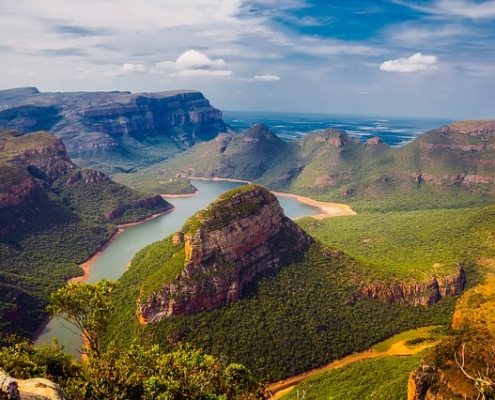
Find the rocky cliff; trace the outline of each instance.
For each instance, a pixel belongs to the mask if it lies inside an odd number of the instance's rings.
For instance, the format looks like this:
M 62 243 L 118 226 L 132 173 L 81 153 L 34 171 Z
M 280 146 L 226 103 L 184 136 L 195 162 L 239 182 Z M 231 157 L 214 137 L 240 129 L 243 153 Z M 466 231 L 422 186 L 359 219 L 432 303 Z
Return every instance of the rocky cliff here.
M 24 133 L 47 129 L 62 139 L 72 159 L 82 166 L 97 165 L 126 170 L 160 161 L 198 142 L 211 140 L 221 132 L 229 132 L 230 128 L 222 121 L 222 113 L 211 105 L 201 92 L 184 90 L 154 93 L 100 92 L 41 93 L 35 88 L 23 88 L 0 91 L 0 127 L 15 129 Z
M 94 170 L 81 170 L 70 159 L 61 140 L 52 134 L 42 131 L 26 135 L 13 131 L 0 131 L 0 236 L 13 231 L 16 227 L 39 214 L 46 205 L 54 200 L 68 207 L 73 211 L 93 215 L 95 219 L 110 221 L 122 216 L 127 210 L 146 209 L 159 212 L 172 207 L 159 196 L 148 197 L 141 195 L 113 182 L 102 172 Z M 102 204 L 94 203 L 95 198 L 90 198 L 93 191 L 100 191 L 106 189 L 97 196 Z
M 404 283 L 400 282 L 390 283 L 376 283 L 367 285 L 360 291 L 354 294 L 353 301 L 363 298 L 373 298 L 380 299 L 389 304 L 394 303 L 430 306 L 437 303 L 442 297 L 458 295 L 464 290 L 466 283 L 466 277 L 463 269 L 460 266 L 457 271 L 449 276 L 434 278 L 429 282 Z
M 184 248 L 184 266 L 181 272 L 148 297 L 140 300 L 138 306 L 138 313 L 142 323 L 152 323 L 173 315 L 193 314 L 203 310 L 211 310 L 236 301 L 241 297 L 243 288 L 261 274 L 279 269 L 290 261 L 300 259 L 313 240 L 285 215 L 275 196 L 261 186 L 249 185 L 226 193 L 204 210 L 191 217 L 173 239 L 175 246 Z

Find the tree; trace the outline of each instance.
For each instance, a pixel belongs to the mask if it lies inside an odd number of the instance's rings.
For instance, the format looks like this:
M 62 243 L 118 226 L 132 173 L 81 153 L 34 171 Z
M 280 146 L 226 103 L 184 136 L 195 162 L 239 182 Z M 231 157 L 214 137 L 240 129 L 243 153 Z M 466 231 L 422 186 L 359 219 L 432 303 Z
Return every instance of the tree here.
M 50 304 L 47 308 L 50 313 L 54 316 L 58 316 L 74 325 L 81 333 L 85 344 L 84 350 L 89 355 L 97 357 L 101 354 L 103 337 L 108 327 L 108 323 L 114 306 L 110 296 L 111 292 L 117 287 L 117 283 L 113 281 L 103 279 L 95 284 L 89 284 L 71 283 L 61 288 L 50 296 Z

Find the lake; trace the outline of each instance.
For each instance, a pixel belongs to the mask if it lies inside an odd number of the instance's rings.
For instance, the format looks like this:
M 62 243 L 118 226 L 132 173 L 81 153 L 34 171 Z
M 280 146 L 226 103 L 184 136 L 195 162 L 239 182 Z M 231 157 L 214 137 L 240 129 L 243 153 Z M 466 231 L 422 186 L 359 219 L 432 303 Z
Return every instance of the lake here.
M 210 181 L 194 180 L 193 184 L 199 190 L 196 196 L 177 198 L 165 198 L 176 207 L 173 211 L 138 225 L 126 227 L 123 233 L 118 236 L 105 250 L 91 266 L 91 275 L 86 282 L 94 283 L 104 278 L 107 279 L 116 280 L 124 273 L 133 257 L 137 252 L 147 245 L 162 239 L 179 230 L 187 219 L 196 212 L 204 208 L 221 194 L 244 184 L 242 183 L 223 181 Z M 36 345 L 51 344 L 52 339 L 56 338 L 59 343 L 66 343 L 66 350 L 76 356 L 81 355 L 78 351 L 81 347 L 82 343 L 80 335 L 65 322 L 58 319 L 51 319 L 35 342 Z M 278 199 L 286 215 L 293 219 L 318 214 L 320 209 L 302 203 L 293 198 L 279 196 Z

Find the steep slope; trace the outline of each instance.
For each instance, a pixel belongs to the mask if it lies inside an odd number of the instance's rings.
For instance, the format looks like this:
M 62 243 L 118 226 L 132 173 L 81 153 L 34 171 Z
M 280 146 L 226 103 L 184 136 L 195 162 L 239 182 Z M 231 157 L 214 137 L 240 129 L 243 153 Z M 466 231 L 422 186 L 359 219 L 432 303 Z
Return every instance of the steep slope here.
M 142 195 L 112 181 L 106 175 L 94 170 L 82 170 L 72 163 L 60 139 L 53 135 L 43 131 L 30 134 L 24 134 L 13 131 L 0 130 L 0 328 L 3 333 L 14 332 L 29 336 L 43 318 L 49 293 L 64 284 L 68 278 L 82 274 L 76 264 L 84 261 L 102 245 L 117 228 L 111 223 L 135 221 L 170 209 L 171 205 L 158 196 L 150 197 Z
M 221 132 L 227 132 L 231 129 L 222 121 L 222 112 L 210 105 L 209 101 L 199 92 L 186 90 L 154 93 L 98 92 L 41 93 L 36 88 L 21 88 L 0 91 L 0 127 L 16 129 L 22 132 L 33 132 L 39 130 L 48 130 L 61 138 L 73 160 L 81 166 L 92 166 L 112 172 L 129 170 L 158 162 L 178 153 L 196 143 L 213 139 Z
M 211 353 L 225 357 L 228 362 L 238 362 L 248 365 L 261 379 L 276 380 L 315 367 L 354 351 L 368 348 L 372 344 L 402 330 L 426 324 L 447 323 L 452 311 L 454 291 L 446 291 L 427 302 L 417 300 L 429 296 L 431 287 L 419 284 L 400 298 L 398 291 L 392 300 L 385 296 L 361 295 L 366 289 L 374 270 L 373 266 L 361 264 L 343 253 L 314 241 L 296 225 L 285 217 L 276 199 L 265 189 L 256 185 L 248 185 L 223 195 L 204 210 L 191 217 L 179 232 L 140 251 L 120 280 L 120 288 L 115 291 L 116 308 L 112 320 L 112 335 L 107 339 L 125 347 L 135 336 L 167 346 L 174 342 L 191 342 Z M 382 280 L 380 290 L 388 291 L 387 281 Z
M 485 204 L 492 204 L 495 190 L 495 128 L 494 120 L 460 122 L 430 131 L 401 148 L 391 148 L 376 137 L 364 143 L 349 137 L 345 132 L 331 129 L 306 135 L 297 142 L 282 142 L 270 131 L 271 141 L 257 141 L 255 147 L 250 141 L 254 133 L 269 132 L 265 126 L 257 125 L 239 135 L 219 138 L 214 142 L 208 142 L 167 162 L 155 166 L 145 171 L 148 176 L 154 175 L 160 177 L 191 176 L 235 178 L 258 182 L 276 190 L 285 191 L 337 202 L 353 202 L 358 209 L 377 209 L 381 210 L 456 207 Z
M 138 312 L 143 323 L 156 322 L 172 315 L 193 314 L 203 310 L 212 310 L 239 300 L 243 289 L 259 275 L 268 271 L 276 271 L 290 260 L 301 259 L 305 251 L 309 249 L 312 239 L 301 230 L 297 225 L 284 215 L 275 196 L 261 186 L 247 186 L 228 193 L 188 220 L 180 232 L 175 235 L 172 240 L 177 249 L 183 248 L 183 270 L 170 281 L 165 280 L 163 286 L 141 300 Z

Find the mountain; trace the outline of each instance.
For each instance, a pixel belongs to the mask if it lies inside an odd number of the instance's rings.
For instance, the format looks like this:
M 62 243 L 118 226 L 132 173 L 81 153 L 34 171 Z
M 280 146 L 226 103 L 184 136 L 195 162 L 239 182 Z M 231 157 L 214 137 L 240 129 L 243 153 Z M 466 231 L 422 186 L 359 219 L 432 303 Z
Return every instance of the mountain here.
M 284 142 L 266 127 L 259 124 L 238 135 L 222 135 L 211 141 L 195 147 L 169 161 L 164 162 L 143 171 L 146 177 L 155 176 L 162 181 L 164 177 L 211 177 L 244 179 L 265 185 L 274 190 L 290 192 L 330 201 L 352 203 L 359 209 L 380 209 L 385 210 L 434 208 L 492 203 L 495 192 L 495 120 L 459 122 L 427 132 L 401 148 L 392 148 L 376 138 L 363 142 L 350 138 L 346 132 L 333 129 L 307 134 L 296 142 Z
M 78 165 L 92 167 L 112 173 L 131 170 L 164 160 L 199 142 L 211 140 L 222 132 L 232 131 L 222 120 L 222 112 L 211 106 L 208 100 L 199 91 L 183 90 L 151 93 L 109 92 L 89 92 L 43 93 L 34 88 L 18 88 L 0 91 L 0 128 L 11 128 L 25 133 L 43 130 L 47 130 L 61 138 L 70 156 Z
M 9 130 L 0 130 L 0 289 L 0 325 L 3 333 L 11 331 L 28 335 L 37 327 L 43 318 L 49 293 L 61 286 L 71 277 L 80 275 L 82 271 L 76 266 L 91 256 L 116 230 L 116 223 L 133 222 L 168 210 L 173 207 L 159 196 L 146 196 L 114 182 L 100 171 L 79 168 L 70 159 L 61 140 L 52 134 L 43 131 L 27 134 Z
M 438 280 L 438 290 L 417 278 L 413 281 L 414 274 L 404 274 L 402 285 L 396 285 L 396 281 L 374 279 L 374 266 L 361 263 L 340 251 L 316 241 L 285 216 L 276 198 L 266 189 L 258 185 L 248 185 L 225 193 L 205 209 L 192 216 L 176 234 L 148 246 L 136 254 L 114 293 L 116 307 L 112 316 L 109 340 L 124 348 L 136 337 L 166 347 L 176 342 L 191 343 L 216 356 L 248 366 L 260 379 L 274 381 L 321 365 L 351 352 L 366 349 L 372 344 L 402 330 L 426 324 L 443 324 L 450 318 L 453 308 L 452 296 L 462 291 L 465 283 L 462 270 L 454 268 L 453 273 L 458 278 Z

